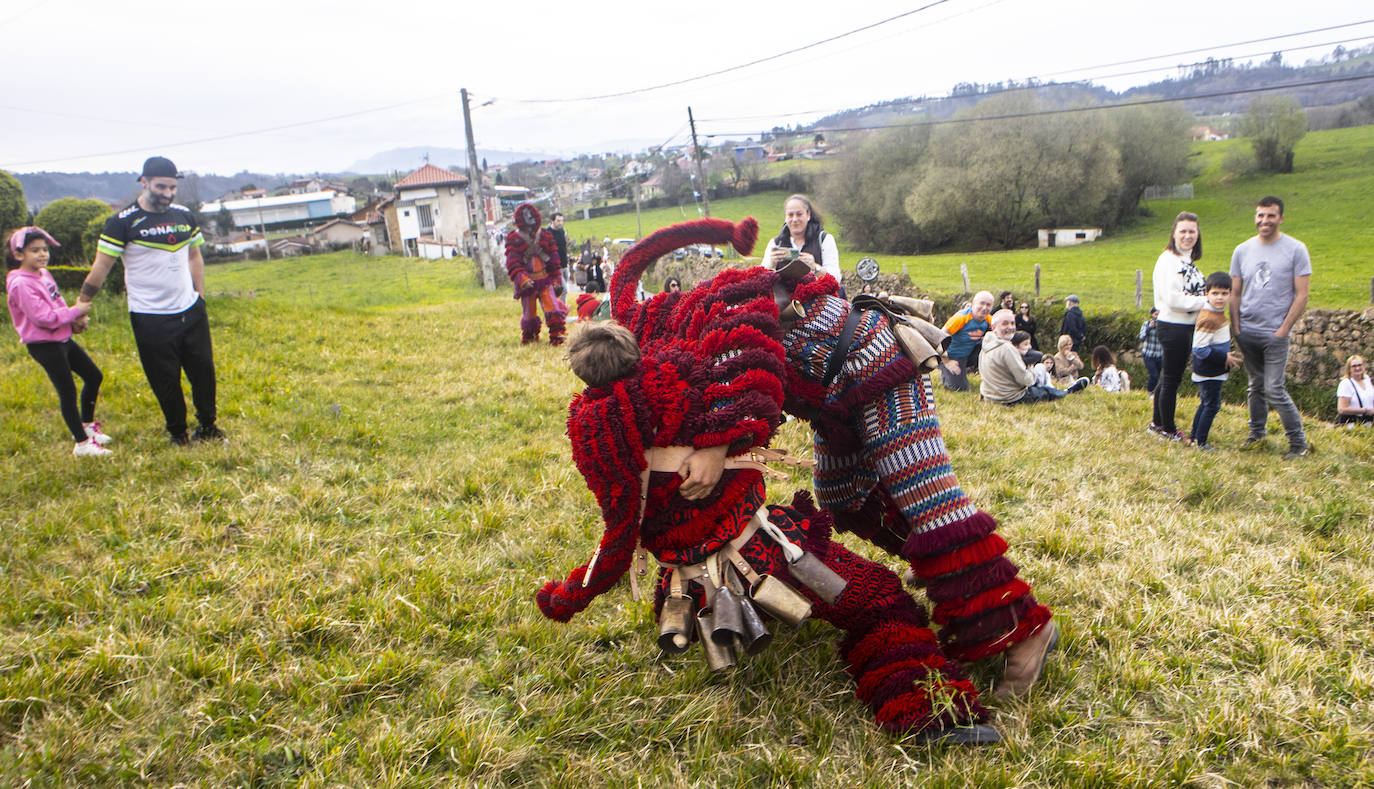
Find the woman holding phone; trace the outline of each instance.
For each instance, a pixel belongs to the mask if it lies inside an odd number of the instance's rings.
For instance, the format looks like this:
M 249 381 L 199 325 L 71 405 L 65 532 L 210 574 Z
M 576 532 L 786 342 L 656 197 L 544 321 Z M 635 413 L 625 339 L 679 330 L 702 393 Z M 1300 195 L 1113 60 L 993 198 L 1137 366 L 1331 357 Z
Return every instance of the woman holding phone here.
M 762 264 L 776 269 L 795 256 L 813 270 L 820 270 L 833 276 L 837 282 L 841 282 L 838 248 L 834 237 L 823 230 L 823 218 L 805 195 L 795 194 L 785 200 L 784 209 L 785 223 L 780 233 L 768 242 L 763 254 Z

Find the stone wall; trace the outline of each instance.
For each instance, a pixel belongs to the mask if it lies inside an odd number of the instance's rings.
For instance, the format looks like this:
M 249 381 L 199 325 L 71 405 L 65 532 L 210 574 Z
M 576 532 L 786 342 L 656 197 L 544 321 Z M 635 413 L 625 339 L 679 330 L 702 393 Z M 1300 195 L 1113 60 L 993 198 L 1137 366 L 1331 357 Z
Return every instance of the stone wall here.
M 1341 310 L 1307 310 L 1295 326 L 1291 335 L 1290 357 L 1288 375 L 1300 381 L 1334 388 L 1342 375 L 1342 369 L 1346 359 L 1353 354 L 1359 354 L 1368 358 L 1374 355 L 1374 305 L 1361 311 Z

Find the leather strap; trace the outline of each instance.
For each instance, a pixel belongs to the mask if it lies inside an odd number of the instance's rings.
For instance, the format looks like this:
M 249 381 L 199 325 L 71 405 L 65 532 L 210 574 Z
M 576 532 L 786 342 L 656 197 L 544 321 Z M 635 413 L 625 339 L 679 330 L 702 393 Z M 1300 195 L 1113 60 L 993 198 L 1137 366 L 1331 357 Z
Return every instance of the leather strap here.
M 851 307 L 849 314 L 842 329 L 836 344 L 827 361 L 823 377 L 822 384 L 828 387 L 838 374 L 847 355 L 861 317 L 860 310 Z

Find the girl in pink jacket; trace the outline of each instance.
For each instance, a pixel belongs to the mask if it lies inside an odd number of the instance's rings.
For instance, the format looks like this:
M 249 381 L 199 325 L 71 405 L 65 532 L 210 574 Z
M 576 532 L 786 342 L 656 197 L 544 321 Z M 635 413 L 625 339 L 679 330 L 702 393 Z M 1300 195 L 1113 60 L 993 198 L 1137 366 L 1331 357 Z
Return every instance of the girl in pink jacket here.
M 9 239 L 7 266 L 17 265 L 6 276 L 7 302 L 14 326 L 29 353 L 47 373 L 58 394 L 61 413 L 76 442 L 73 453 L 77 457 L 111 455 L 105 446 L 111 439 L 94 419 L 94 412 L 103 375 L 91 359 L 72 338 L 73 333 L 84 330 L 91 305 L 87 302 L 73 307 L 67 306 L 51 274 L 46 270 L 50 246 L 60 246 L 48 233 L 39 227 L 29 226 L 16 230 Z M 79 408 L 73 373 L 83 380 Z

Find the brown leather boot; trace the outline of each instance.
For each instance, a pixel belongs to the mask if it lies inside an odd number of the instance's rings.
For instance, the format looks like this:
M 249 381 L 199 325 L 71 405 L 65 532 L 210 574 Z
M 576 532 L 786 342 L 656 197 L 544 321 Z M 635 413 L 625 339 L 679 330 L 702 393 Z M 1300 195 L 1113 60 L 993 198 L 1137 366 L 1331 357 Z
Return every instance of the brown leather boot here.
M 997 701 L 1008 701 L 1027 694 L 1041 675 L 1047 655 L 1058 644 L 1059 632 L 1057 625 L 1051 620 L 1032 637 L 1013 646 L 1005 652 L 1006 662 L 1003 674 L 992 695 Z

